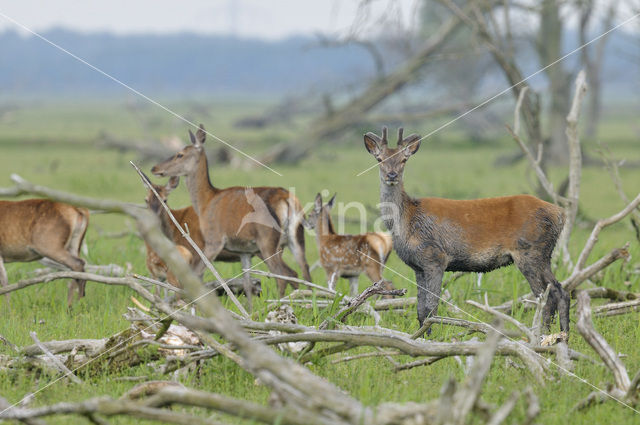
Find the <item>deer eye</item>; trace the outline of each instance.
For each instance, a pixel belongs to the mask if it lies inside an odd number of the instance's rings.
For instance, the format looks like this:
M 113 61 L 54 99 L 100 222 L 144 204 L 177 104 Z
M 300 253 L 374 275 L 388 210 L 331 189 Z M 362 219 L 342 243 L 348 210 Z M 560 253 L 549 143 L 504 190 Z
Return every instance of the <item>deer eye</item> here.
M 177 158 L 182 158 L 184 155 L 182 153 L 178 153 L 177 156 Z

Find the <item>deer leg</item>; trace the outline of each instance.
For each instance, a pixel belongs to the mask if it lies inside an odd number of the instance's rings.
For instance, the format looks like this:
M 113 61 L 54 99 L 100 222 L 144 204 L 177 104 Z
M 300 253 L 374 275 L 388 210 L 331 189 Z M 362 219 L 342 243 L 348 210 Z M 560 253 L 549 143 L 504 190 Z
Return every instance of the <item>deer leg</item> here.
M 244 292 L 248 302 L 248 307 L 250 312 L 252 309 L 252 285 L 250 273 L 248 271 L 251 267 L 251 254 L 241 254 L 240 257 L 243 270 L 243 284 Z
M 0 284 L 4 287 L 8 286 L 8 276 L 6 270 L 4 266 L 4 262 L 2 256 L 0 256 Z
M 514 256 L 514 262 L 518 268 L 527 280 L 535 296 L 540 297 L 546 289 L 549 284 L 552 284 L 547 301 L 542 311 L 543 327 L 549 332 L 551 322 L 557 310 L 560 309 L 560 324 L 561 330 L 568 332 L 569 326 L 569 298 L 567 294 L 557 281 L 552 273 L 549 260 L 545 260 L 539 256 L 532 256 L 529 251 L 529 255 L 518 255 Z
M 266 237 L 257 239 L 257 244 L 261 254 L 270 271 L 274 273 L 292 277 L 297 277 L 296 272 L 291 269 L 282 259 L 282 249 L 278 247 L 279 236 L 274 238 Z M 288 282 L 294 289 L 298 289 L 298 284 L 294 282 L 290 282 L 280 279 L 276 279 L 280 297 L 284 297 L 286 286 Z
M 350 287 L 350 296 L 353 297 L 357 296 L 359 292 L 358 284 L 359 280 L 359 276 L 354 276 L 356 277 L 350 277 L 348 278 Z
M 203 248 L 203 253 L 207 259 L 214 262 L 215 259 L 224 248 L 225 241 L 221 239 L 214 239 L 212 240 L 206 240 L 204 250 Z M 206 266 L 203 261 L 199 261 L 194 268 L 194 273 L 201 277 L 203 274 Z
M 0 284 L 1 284 L 3 288 L 8 286 L 8 276 L 6 270 L 4 266 L 4 262 L 2 256 L 0 256 Z M 9 306 L 10 296 L 10 294 L 6 294 L 5 299 L 7 306 Z
M 300 223 L 295 232 L 295 238 L 292 234 L 288 239 L 288 244 L 289 248 L 293 254 L 297 264 L 298 264 L 302 272 L 303 278 L 311 283 L 310 269 L 306 259 L 305 252 L 304 227 Z
M 417 312 L 419 325 L 422 326 L 427 317 L 435 316 L 439 305 L 444 267 L 439 267 L 435 265 L 430 265 L 422 269 L 415 269 L 417 288 L 418 286 L 417 307 Z M 426 333 L 430 336 L 430 328 Z
M 543 315 L 543 319 L 552 319 L 557 309 L 559 320 L 560 330 L 569 333 L 569 319 L 570 297 L 566 290 L 565 291 L 555 277 L 549 264 L 545 269 L 544 273 L 544 279 L 547 284 L 552 286 L 549 292 L 549 299 L 553 297 L 552 311 L 551 308 L 548 315 L 549 316 Z M 545 323 L 545 327 L 549 328 L 551 323 Z
M 335 291 L 336 282 L 337 282 L 339 275 L 338 277 L 338 272 L 335 270 L 328 271 L 327 269 L 326 273 L 328 277 L 328 281 L 327 283 L 328 287 L 330 290 Z
M 85 261 L 71 253 L 67 251 L 61 246 L 57 247 L 53 246 L 40 249 L 36 252 L 41 256 L 46 257 L 63 265 L 69 268 L 70 270 L 78 272 L 83 272 L 84 270 Z M 70 307 L 73 301 L 73 297 L 74 289 L 77 288 L 79 299 L 85 296 L 85 287 L 86 281 L 82 279 L 73 279 L 69 285 L 67 299 L 68 307 Z

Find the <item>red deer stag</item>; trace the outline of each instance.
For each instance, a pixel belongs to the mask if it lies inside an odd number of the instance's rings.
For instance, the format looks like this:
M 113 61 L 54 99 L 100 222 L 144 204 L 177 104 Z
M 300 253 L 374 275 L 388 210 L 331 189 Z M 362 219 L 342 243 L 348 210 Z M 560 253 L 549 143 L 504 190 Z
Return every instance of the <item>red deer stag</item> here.
M 360 274 L 364 272 L 373 283 L 382 280 L 382 270 L 392 249 L 392 243 L 389 235 L 379 232 L 371 232 L 359 235 L 340 235 L 335 232 L 330 215 L 330 211 L 334 205 L 335 194 L 326 205 L 322 206 L 322 197 L 319 192 L 315 199 L 314 207 L 307 221 L 309 228 L 316 230 L 316 238 L 321 264 L 327 275 L 329 288 L 333 290 L 339 277 L 348 278 L 350 285 L 350 295 L 355 296 L 358 292 L 358 279 Z M 393 284 L 389 281 L 385 281 L 386 289 L 394 289 Z
M 161 176 L 186 176 L 186 183 L 194 208 L 198 215 L 201 229 L 205 244 L 204 252 L 208 259 L 216 259 L 223 249 L 247 259 L 252 255 L 259 254 L 273 273 L 294 277 L 298 275 L 282 260 L 281 246 L 288 245 L 302 271 L 304 279 L 311 280 L 305 254 L 303 221 L 304 214 L 298 199 L 283 188 L 269 187 L 233 187 L 222 189 L 214 187 L 210 182 L 208 164 L 203 145 L 207 136 L 201 124 L 195 135 L 189 130 L 192 145 L 187 146 L 165 161 L 154 166 L 151 170 L 153 174 Z M 284 295 L 287 281 L 277 279 L 280 296 Z M 299 285 L 290 282 L 295 289 Z M 246 261 L 242 264 L 246 269 Z
M 79 251 L 86 232 L 89 220 L 89 211 L 84 208 L 80 208 L 66 204 L 43 199 L 31 199 L 19 201 L 0 201 L 0 283 L 3 287 L 8 285 L 8 277 L 4 266 L 4 262 L 29 262 L 39 260 L 46 257 L 66 266 L 73 271 L 84 271 L 85 262 L 79 256 Z M 73 291 L 77 288 L 79 297 L 85 297 L 85 280 L 76 279 L 69 286 L 67 303 L 69 307 L 73 300 Z
M 487 272 L 514 263 L 528 281 L 534 294 L 539 297 L 551 284 L 548 300 L 543 309 L 544 326 L 548 329 L 552 318 L 558 310 L 561 331 L 569 332 L 569 296 L 554 277 L 550 263 L 553 250 L 564 223 L 563 209 L 529 195 L 522 195 L 472 200 L 453 200 L 438 198 L 412 198 L 404 191 L 403 172 L 407 159 L 418 151 L 421 138 L 416 134 L 403 138 L 401 127 L 398 133 L 398 144 L 396 148 L 387 147 L 387 129 L 383 128 L 382 138 L 370 132 L 364 135 L 365 148 L 379 161 L 381 213 L 387 227 L 392 233 L 393 245 L 400 258 L 415 271 L 418 290 L 418 319 L 421 326 L 427 316 L 436 314 L 440 295 L 443 273 L 449 271 Z

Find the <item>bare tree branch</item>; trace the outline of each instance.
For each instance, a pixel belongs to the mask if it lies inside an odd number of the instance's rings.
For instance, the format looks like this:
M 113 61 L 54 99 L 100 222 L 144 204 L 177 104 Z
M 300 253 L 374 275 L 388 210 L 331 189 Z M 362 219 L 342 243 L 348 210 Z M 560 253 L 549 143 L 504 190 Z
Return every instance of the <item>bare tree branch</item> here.
M 383 295 L 402 296 L 406 294 L 406 289 L 402 289 L 386 290 L 383 286 L 385 282 L 384 280 L 380 280 L 367 288 L 360 294 L 352 299 L 333 316 L 324 320 L 318 327 L 320 330 L 327 329 L 330 327 L 331 322 L 337 321 L 344 322 L 347 316 L 356 311 L 366 300 L 372 296 L 380 294 Z
M 583 268 L 595 244 L 598 240 L 599 233 L 606 227 L 615 223 L 621 220 L 631 213 L 636 208 L 640 205 L 640 192 L 634 200 L 630 203 L 622 210 L 616 214 L 605 219 L 600 219 L 593 228 L 592 232 L 579 257 L 574 268 L 574 272 Z
M 528 340 L 532 345 L 537 343 L 535 336 L 531 330 L 523 324 L 511 316 L 507 315 L 496 310 L 487 305 L 480 304 L 472 300 L 467 300 L 466 303 L 475 307 L 492 315 L 501 320 L 507 321 L 511 323 L 517 327 Z
M 613 374 L 616 386 L 619 391 L 626 393 L 629 388 L 631 383 L 624 365 L 620 360 L 616 353 L 602 336 L 594 328 L 591 319 L 590 297 L 584 292 L 580 292 L 577 297 L 578 301 L 577 311 L 578 315 L 577 327 L 579 332 L 587 342 L 599 355 Z
M 571 265 L 571 259 L 568 245 L 575 221 L 579 204 L 580 185 L 582 165 L 582 156 L 578 131 L 578 122 L 582 101 L 587 90 L 586 77 L 585 71 L 581 70 L 578 74 L 575 83 L 575 92 L 569 113 L 566 118 L 567 122 L 566 135 L 569 147 L 569 179 L 568 194 L 565 205 L 565 223 L 558 242 L 558 245 L 562 251 L 563 261 L 566 265 Z

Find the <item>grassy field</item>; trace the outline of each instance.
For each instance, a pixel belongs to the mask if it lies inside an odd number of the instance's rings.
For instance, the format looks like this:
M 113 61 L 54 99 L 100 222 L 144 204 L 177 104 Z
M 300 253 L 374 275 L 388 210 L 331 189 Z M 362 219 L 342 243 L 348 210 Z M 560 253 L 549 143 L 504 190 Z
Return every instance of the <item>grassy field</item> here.
M 0 121 L 0 186 L 10 186 L 9 174 L 16 173 L 33 182 L 78 194 L 142 203 L 146 192 L 128 161 L 136 158 L 133 154 L 96 150 L 94 140 L 103 129 L 122 139 L 152 139 L 177 135 L 185 140 L 187 125 L 151 107 L 141 108 L 135 113 L 116 101 L 103 104 L 57 104 L 32 102 Z M 513 167 L 493 167 L 493 159 L 516 148 L 504 133 L 491 143 L 471 144 L 460 131 L 451 128 L 432 141 L 427 140 L 408 164 L 405 175 L 406 191 L 415 196 L 438 196 L 462 199 L 531 192 L 535 177 L 523 162 Z M 0 334 L 18 346 L 30 344 L 29 331 L 36 331 L 40 340 L 104 337 L 129 327 L 122 315 L 130 304 L 128 289 L 87 283 L 87 296 L 66 311 L 66 282 L 56 281 L 12 293 L 11 305 L 0 303 Z M 356 178 L 356 174 L 374 164 L 362 145 L 362 132 L 354 132 L 345 146 L 324 145 L 297 166 L 276 166 L 282 177 L 262 168 L 245 171 L 223 167 L 211 167 L 211 177 L 215 186 L 246 185 L 272 185 L 293 188 L 303 204 L 310 204 L 318 191 L 337 192 L 339 203 L 358 202 L 375 207 L 379 199 L 377 169 Z M 314 373 L 323 376 L 368 405 L 389 401 L 423 401 L 437 397 L 443 384 L 452 376 L 461 380 L 463 371 L 453 358 L 396 374 L 387 360 L 375 358 L 335 364 L 328 358 L 310 366 Z M 576 414 L 570 408 L 594 389 L 577 379 L 558 374 L 556 380 L 541 386 L 526 372 L 508 366 L 503 358 L 495 358 L 483 395 L 488 402 L 501 403 L 515 390 L 531 385 L 540 399 L 542 413 L 537 422 L 548 424 L 630 423 L 639 421 L 633 411 L 612 401 Z M 35 406 L 65 400 L 80 400 L 103 393 L 117 397 L 135 384 L 115 380 L 115 375 L 87 377 L 83 386 L 60 381 L 48 387 L 55 377 L 30 374 L 13 375 L 0 370 L 0 395 L 14 402 L 35 391 Z M 133 227 L 132 221 L 117 215 L 93 214 L 87 236 L 88 260 L 92 264 L 130 263 L 134 272 L 146 275 L 144 243 L 134 235 L 113 239 L 105 235 Z M 234 102 L 210 105 L 208 117 L 194 117 L 215 134 L 249 153 L 265 151 L 272 142 L 294 134 L 293 130 L 278 127 L 261 131 L 235 130 L 231 124 L 235 118 L 262 110 L 264 103 Z M 574 257 L 580 251 L 595 219 L 613 214 L 624 207 L 603 167 L 594 165 L 583 170 L 580 222 L 573 235 L 571 246 Z M 183 379 L 186 385 L 266 403 L 269 390 L 255 383 L 254 378 L 221 357 L 207 362 L 200 373 Z M 514 267 L 510 267 L 485 275 L 481 288 L 476 287 L 476 275 L 464 276 L 448 288 L 454 303 L 463 307 L 465 299 L 481 300 L 486 292 L 494 305 L 530 291 L 526 282 Z M 590 261 L 630 240 L 632 261 L 624 267 L 616 263 L 597 278 L 594 284 L 640 292 L 640 276 L 631 272 L 640 253 L 640 249 L 627 220 L 604 231 Z M 640 325 L 638 313 L 610 318 L 595 318 L 595 325 L 617 352 L 625 353 L 624 361 L 631 376 L 640 369 Z M 640 157 L 632 116 L 610 115 L 601 127 L 602 141 L 608 144 L 616 157 L 637 161 Z M 393 253 L 387 265 L 409 279 L 388 272 L 384 275 L 398 287 L 407 288 L 409 296 L 416 296 L 413 272 Z M 613 380 L 606 368 L 586 362 L 576 362 L 575 374 L 598 387 Z M 407 332 L 417 329 L 414 308 L 402 314 L 383 314 L 382 325 Z M 626 168 L 621 170 L 625 192 L 632 198 L 640 189 L 640 169 Z M 325 309 L 297 310 L 299 321 L 306 325 L 318 325 L 329 314 Z M 13 264 L 7 266 L 10 283 L 27 277 L 40 264 Z M 256 302 L 256 310 L 264 310 L 265 300 L 276 297 L 275 281 L 263 281 L 263 294 Z M 169 199 L 174 208 L 190 203 L 182 184 Z M 457 331 L 446 327 L 435 327 L 431 339 L 448 341 Z M 574 330 L 569 345 L 592 356 L 593 352 Z M 307 235 L 307 257 L 310 264 L 318 258 L 314 237 Z M 161 379 L 145 366 L 121 372 L 122 376 L 145 375 Z M 240 264 L 217 264 L 224 277 L 240 273 Z M 373 324 L 366 315 L 353 315 L 349 324 Z M 435 126 L 431 122 L 405 131 L 426 133 Z M 564 178 L 565 171 L 561 167 L 550 172 L 555 182 Z M 325 283 L 324 272 L 317 268 L 313 273 L 314 282 Z M 189 104 L 171 105 L 178 113 L 189 114 Z M 523 419 L 525 407 L 520 403 L 512 419 Z M 531 312 L 517 312 L 516 317 L 529 323 Z M 584 147 L 587 154 L 597 158 L 593 142 Z M 445 304 L 440 306 L 439 314 L 456 316 Z M 559 266 L 555 271 L 559 280 L 567 276 L 568 271 Z M 346 231 L 357 232 L 360 226 L 349 222 Z M 356 209 L 347 209 L 346 216 L 357 219 Z M 489 321 L 487 316 L 467 308 L 476 317 Z M 10 354 L 9 348 L 0 343 L 0 354 Z M 50 423 L 68 423 L 69 418 L 59 417 Z M 367 219 L 369 230 L 377 217 L 370 215 Z M 359 288 L 364 289 L 369 283 L 363 275 Z M 289 251 L 284 260 L 295 265 Z M 339 288 L 347 291 L 347 282 L 341 281 Z M 207 141 L 208 148 L 218 147 L 214 141 Z M 111 423 L 131 423 L 121 418 Z M 220 420 L 235 421 L 220 415 Z M 152 164 L 142 164 L 147 171 Z

